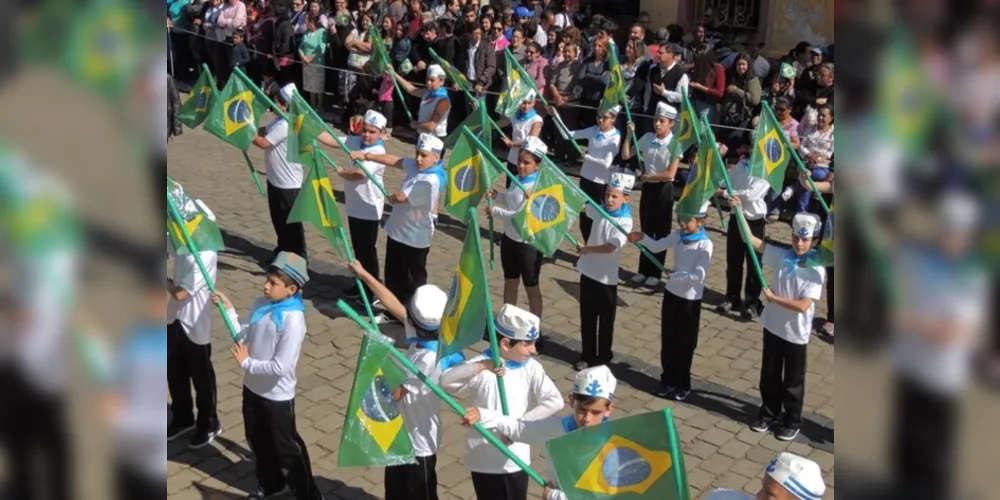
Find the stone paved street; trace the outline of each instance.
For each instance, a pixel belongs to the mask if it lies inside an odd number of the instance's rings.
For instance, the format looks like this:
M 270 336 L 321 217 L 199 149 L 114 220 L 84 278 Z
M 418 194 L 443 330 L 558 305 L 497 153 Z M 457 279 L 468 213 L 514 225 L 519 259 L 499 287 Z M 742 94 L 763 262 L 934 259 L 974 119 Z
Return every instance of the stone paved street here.
M 713 209 L 707 227 L 716 247 L 703 305 L 699 343 L 694 361 L 695 392 L 683 403 L 669 402 L 651 395 L 659 376 L 660 293 L 620 285 L 613 370 L 619 380 L 617 417 L 672 406 L 682 440 L 693 499 L 702 497 L 714 488 L 735 488 L 756 494 L 764 468 L 778 452 L 787 450 L 813 459 L 821 466 L 828 486 L 825 498 L 834 498 L 834 346 L 815 336 L 809 345 L 804 427 L 795 442 L 782 443 L 770 435 L 751 432 L 746 425 L 757 409 L 762 329 L 758 324 L 720 316 L 714 311 L 725 285 L 725 239 L 717 213 Z M 343 263 L 330 250 L 330 245 L 312 226 L 307 231 L 312 280 L 306 288 L 308 335 L 298 367 L 297 409 L 299 432 L 309 447 L 314 472 L 327 499 L 383 498 L 383 469 L 337 469 L 336 456 L 362 332 L 334 307 L 340 289 L 349 283 Z M 195 196 L 204 200 L 216 214 L 228 248 L 219 256 L 219 288 L 227 292 L 243 316 L 263 285 L 263 263 L 270 257 L 275 241 L 265 199 L 259 195 L 238 150 L 200 130 L 188 130 L 169 146 L 169 174 Z M 242 371 L 232 359 L 223 322 L 216 316 L 214 362 L 218 380 L 219 411 L 225 430 L 213 446 L 189 452 L 181 439 L 170 445 L 168 490 L 170 498 L 180 500 L 241 498 L 256 485 L 240 412 Z M 546 303 L 542 331 L 551 339 L 539 360 L 562 392 L 570 390 L 579 344 L 578 274 L 574 271 L 575 252 L 565 243 L 555 262 L 544 265 L 541 284 Z M 474 499 L 470 475 L 462 466 L 465 430 L 457 425 L 457 417 L 443 406 L 446 426 L 437 466 L 441 499 Z M 443 212 L 428 263 L 429 282 L 448 289 L 466 230 Z M 495 309 L 501 304 L 502 274 L 497 247 L 495 269 L 490 273 Z M 636 269 L 639 252 L 631 245 L 622 254 L 623 279 Z M 393 139 L 386 142 L 391 154 L 412 155 L 412 145 Z M 788 242 L 788 224 L 768 225 L 768 236 Z M 397 189 L 403 175 L 391 169 L 384 182 L 390 193 Z M 547 468 L 539 447 L 534 447 L 532 465 L 544 475 Z M 251 155 L 263 179 L 263 152 L 252 147 Z M 343 152 L 327 150 L 337 163 L 346 161 Z M 542 489 L 532 485 L 528 498 L 540 498 Z M 384 257 L 385 231 L 379 237 L 379 257 Z M 826 317 L 825 299 L 818 306 L 817 317 Z M 638 214 L 638 191 L 631 202 Z M 527 304 L 522 289 L 521 304 Z M 384 332 L 399 334 L 390 327 Z

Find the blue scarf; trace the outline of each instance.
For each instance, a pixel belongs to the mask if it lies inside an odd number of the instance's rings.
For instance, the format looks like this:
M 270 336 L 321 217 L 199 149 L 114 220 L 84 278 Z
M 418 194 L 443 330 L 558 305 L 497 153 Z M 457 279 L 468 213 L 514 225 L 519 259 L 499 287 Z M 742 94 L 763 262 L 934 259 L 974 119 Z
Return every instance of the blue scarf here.
M 686 244 L 694 243 L 698 241 L 711 239 L 707 235 L 706 231 L 704 226 L 697 231 L 693 233 L 687 234 L 681 233 L 681 241 Z
M 518 175 L 518 179 L 522 185 L 527 185 L 527 184 L 536 182 L 539 172 L 537 169 L 535 172 L 526 176 L 522 176 Z
M 598 130 L 598 132 L 594 140 L 599 141 L 611 136 L 616 135 L 620 132 L 615 128 L 610 129 L 612 130 L 606 132 L 609 135 L 605 135 L 605 132 Z
M 537 116 L 537 111 L 533 108 L 527 112 L 522 113 L 520 109 L 516 112 L 515 117 L 516 121 L 526 121 L 531 119 Z
M 574 415 L 569 415 L 561 419 L 561 423 L 564 430 L 567 433 L 577 430 L 579 427 Z M 602 423 L 608 422 L 608 417 L 602 418 Z
M 439 359 L 440 368 L 442 372 L 452 367 L 463 363 L 466 359 L 463 352 L 459 351 L 443 358 Z M 439 344 L 437 340 L 423 339 L 411 337 L 407 339 L 407 345 L 415 345 L 419 348 L 431 351 L 437 352 Z
M 447 174 L 445 170 L 443 161 L 439 160 L 435 165 L 419 173 L 433 174 L 437 176 L 439 181 L 439 189 L 444 189 L 448 184 L 447 178 Z
M 523 367 L 527 363 L 527 359 L 525 362 L 518 362 L 511 360 L 503 359 L 504 366 L 509 369 L 518 369 Z M 488 359 L 492 359 L 493 357 L 492 348 L 490 348 L 485 351 L 481 354 Z
M 617 210 L 612 211 L 608 209 L 606 205 L 602 203 L 602 208 L 607 211 L 609 215 L 616 218 L 627 217 L 631 217 L 631 208 L 629 204 L 623 203 L 621 207 Z
M 438 98 L 449 99 L 448 93 L 446 88 L 442 87 L 438 89 L 431 91 L 425 91 L 424 97 L 424 101 L 428 102 L 433 99 Z
M 359 137 L 360 148 L 364 150 L 379 146 L 385 147 L 384 143 L 382 139 L 379 139 L 376 143 L 369 145 L 365 145 L 362 139 L 361 141 Z
M 283 332 L 283 321 L 285 312 L 300 311 L 304 313 L 305 307 L 301 297 L 301 291 L 289 298 L 278 302 L 271 302 L 255 310 L 250 320 L 250 324 L 255 324 L 261 320 L 267 313 L 272 313 L 272 321 L 279 332 Z

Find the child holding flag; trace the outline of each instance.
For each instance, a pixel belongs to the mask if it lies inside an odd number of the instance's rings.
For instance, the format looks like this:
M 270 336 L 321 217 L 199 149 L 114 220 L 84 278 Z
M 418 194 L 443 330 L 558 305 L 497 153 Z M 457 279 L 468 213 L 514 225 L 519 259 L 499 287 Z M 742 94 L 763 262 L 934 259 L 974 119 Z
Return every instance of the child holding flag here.
M 615 407 L 614 397 L 617 381 L 607 366 L 601 365 L 580 371 L 576 375 L 572 392 L 565 398 L 573 407 L 573 414 L 565 417 L 550 416 L 546 418 L 534 420 L 504 416 L 498 411 L 482 408 L 468 408 L 462 422 L 466 426 L 472 426 L 478 422 L 488 429 L 495 430 L 511 442 L 541 445 L 554 438 L 581 428 L 596 426 L 607 421 Z M 566 495 L 559 489 L 557 481 L 550 481 L 550 485 L 545 487 L 543 500 L 567 500 Z
M 269 269 L 263 289 L 264 296 L 256 300 L 251 308 L 250 322 L 242 327 L 239 342 L 231 348 L 235 358 L 244 371 L 242 409 L 247 441 L 254 452 L 258 486 L 248 495 L 247 500 L 262 500 L 281 493 L 288 485 L 298 500 L 323 500 L 313 477 L 306 445 L 296 430 L 295 409 L 296 368 L 306 332 L 305 307 L 301 297 L 301 289 L 309 279 L 306 260 L 298 255 L 281 251 Z M 212 300 L 222 303 L 234 324 L 239 324 L 237 312 L 225 294 L 217 291 Z
M 535 110 L 536 100 L 536 93 L 532 89 L 526 95 L 519 108 L 511 121 L 511 138 L 503 137 L 505 145 L 510 148 L 507 161 L 508 178 L 505 185 L 509 189 L 512 183 L 511 176 L 519 175 L 519 159 L 522 149 L 526 144 L 529 137 L 539 138 L 544 120 Z
M 543 259 L 539 250 L 523 240 L 516 227 L 509 219 L 525 208 L 528 195 L 531 191 L 538 176 L 541 160 L 547 154 L 548 148 L 542 140 L 534 136 L 528 136 L 519 154 L 517 169 L 519 181 L 527 192 L 508 186 L 506 193 L 498 193 L 492 190 L 486 194 L 498 200 L 495 205 L 487 208 L 487 216 L 504 220 L 504 234 L 501 244 L 501 264 L 504 271 L 504 287 L 503 296 L 505 304 L 516 305 L 518 293 L 518 279 L 523 282 L 526 292 L 531 313 L 539 317 L 542 315 L 543 299 L 539 286 L 540 271 Z
M 674 271 L 668 278 L 661 309 L 661 381 L 654 393 L 660 397 L 671 397 L 677 401 L 683 401 L 689 396 L 691 388 L 691 367 L 697 343 L 700 322 L 701 302 L 713 252 L 713 242 L 706 233 L 704 226 L 710 201 L 702 205 L 700 213 L 693 217 L 679 214 L 677 219 L 680 230 L 660 239 L 654 239 L 639 232 L 630 233 L 629 240 L 640 243 L 652 252 L 664 252 L 672 247 L 674 251 Z
M 613 357 L 612 348 L 617 301 L 617 292 L 620 255 L 620 250 L 628 241 L 628 234 L 620 231 L 594 207 L 587 206 L 584 213 L 596 222 L 585 245 L 581 247 L 577 268 L 581 275 L 579 296 L 580 302 L 582 349 L 580 359 L 574 366 L 576 370 L 610 363 Z M 627 232 L 633 228 L 633 222 L 629 200 L 635 177 L 627 172 L 616 172 L 610 175 L 610 184 L 604 196 L 603 209 Z
M 815 312 L 815 302 L 821 299 L 826 277 L 825 267 L 810 264 L 809 258 L 821 232 L 821 219 L 815 214 L 802 212 L 795 215 L 792 224 L 792 248 L 786 249 L 769 244 L 750 234 L 748 243 L 759 253 L 764 254 L 761 264 L 775 270 L 769 287 L 763 290 L 768 302 L 761 316 L 764 333 L 760 387 L 762 403 L 757 418 L 749 427 L 756 432 L 764 432 L 776 425 L 775 438 L 784 441 L 791 441 L 798 435 L 802 420 L 805 385 L 807 345 L 809 341 Z M 741 203 L 737 197 L 731 201 L 738 208 Z
M 726 255 L 727 266 L 726 271 L 726 300 L 715 309 L 719 314 L 726 314 L 733 310 L 739 310 L 743 321 L 755 321 L 764 307 L 759 298 L 762 285 L 758 276 L 753 267 L 749 247 L 742 241 L 740 225 L 734 210 L 728 224 Z M 768 210 L 766 198 L 771 189 L 769 182 L 765 179 L 751 175 L 750 159 L 744 159 L 729 169 L 732 194 L 739 199 L 750 233 L 760 239 L 764 238 Z M 747 268 L 744 300 L 741 301 L 740 293 L 743 280 L 744 262 Z M 716 195 L 732 201 L 727 189 L 720 188 Z
M 605 113 L 597 116 L 597 125 L 571 132 L 571 140 L 588 139 L 587 152 L 584 156 L 580 174 L 580 188 L 591 198 L 595 200 L 601 200 L 605 198 L 605 194 L 611 175 L 611 167 L 615 157 L 618 153 L 622 139 L 621 135 L 615 127 L 615 120 L 621 109 L 621 105 L 616 105 Z M 580 227 L 584 240 L 588 240 L 595 220 L 585 212 L 580 219 Z M 548 113 L 553 116 L 557 115 L 556 109 L 549 106 Z
M 497 379 L 503 375 L 509 412 L 512 417 L 533 420 L 543 419 L 557 413 L 565 404 L 554 383 L 546 374 L 541 364 L 531 357 L 535 354 L 535 343 L 539 334 L 539 318 L 529 312 L 506 303 L 494 319 L 496 331 L 501 337 L 498 343 L 503 365 L 495 370 L 491 350 L 443 373 L 440 379 L 440 387 L 452 393 L 467 390 L 471 393 L 471 402 L 474 407 L 498 410 L 502 407 Z M 480 500 L 526 500 L 529 476 L 475 431 L 470 431 L 467 441 L 466 466 L 471 472 L 476 497 Z M 509 447 L 526 464 L 530 465 L 530 446 L 518 442 Z M 529 410 L 529 396 L 533 396 L 538 404 Z

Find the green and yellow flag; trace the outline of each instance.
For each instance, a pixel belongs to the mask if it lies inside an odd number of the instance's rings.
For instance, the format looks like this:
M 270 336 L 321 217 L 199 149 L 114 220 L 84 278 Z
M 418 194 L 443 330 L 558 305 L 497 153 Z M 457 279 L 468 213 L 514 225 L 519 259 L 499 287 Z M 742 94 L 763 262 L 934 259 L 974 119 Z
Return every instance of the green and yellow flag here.
M 480 112 L 473 112 L 466 117 L 459 126 L 454 129 L 448 136 L 444 138 L 443 142 L 447 148 L 455 148 L 459 139 L 463 136 L 462 131 L 462 127 L 468 127 L 470 131 L 477 135 L 483 142 L 489 146 L 492 144 L 492 128 L 489 128 L 490 132 L 483 134 L 481 130 L 484 126 L 491 127 L 489 119 L 484 119 L 485 114 Z M 484 108 L 485 104 L 480 100 L 480 108 Z
M 582 211 L 586 201 L 576 190 L 563 184 L 559 176 L 552 172 L 552 165 L 544 165 L 541 169 L 527 201 L 526 207 L 512 217 L 512 221 L 522 238 L 548 257 L 553 255 L 578 214 Z
M 750 175 L 768 181 L 772 188 L 780 192 L 783 186 L 786 170 L 795 153 L 788 148 L 782 137 L 783 131 L 780 125 L 769 108 L 762 113 L 753 139 L 754 143 L 750 160 Z
M 675 210 L 678 215 L 683 218 L 697 217 L 702 211 L 702 207 L 713 197 L 718 186 L 721 175 L 716 170 L 726 167 L 713 140 L 706 140 L 700 144 L 696 161 L 691 165 L 685 185 Z
M 383 75 L 387 68 L 391 66 L 388 53 L 383 39 L 378 29 L 372 23 L 369 27 L 370 38 L 372 45 L 371 57 L 368 64 L 369 71 L 376 75 Z
M 258 98 L 251 85 L 244 81 L 238 73 L 234 73 L 211 110 L 204 124 L 204 129 L 228 143 L 233 145 L 242 151 L 246 151 L 253 142 L 254 138 L 257 134 L 257 128 L 267 108 L 267 104 Z
M 73 16 L 63 32 L 46 30 L 47 36 L 60 39 L 62 45 L 61 64 L 63 69 L 74 81 L 108 98 L 117 100 L 128 94 L 129 88 L 142 73 L 148 55 L 145 51 L 147 41 L 151 41 L 150 33 L 156 33 L 156 26 L 144 10 L 130 3 L 119 0 L 87 1 Z
M 464 134 L 458 141 L 449 158 L 445 208 L 452 216 L 466 224 L 469 224 L 469 208 L 477 206 L 498 175 L 474 144 Z M 480 106 L 480 113 L 485 113 L 485 107 Z M 484 129 L 487 134 L 490 132 L 488 124 Z M 480 139 L 487 143 L 482 134 L 478 134 Z
M 689 500 L 690 495 L 681 448 L 670 408 L 664 410 L 631 416 L 576 430 L 547 442 L 546 447 L 561 488 L 568 498 L 576 500 L 646 499 L 653 500 Z
M 609 52 L 609 82 L 603 93 L 599 108 L 599 113 L 603 115 L 618 103 L 624 96 L 624 83 L 625 81 L 622 69 L 617 57 L 617 49 L 612 41 Z
M 914 38 L 902 28 L 893 33 L 889 42 L 876 86 L 877 90 L 878 116 L 881 120 L 881 131 L 889 141 L 912 157 L 919 156 L 926 148 L 926 139 L 933 124 L 940 100 L 937 96 L 925 65 L 920 59 Z
M 531 77 L 521 73 L 518 65 L 509 50 L 505 50 L 506 72 L 506 85 L 497 102 L 496 112 L 512 120 L 517 112 L 521 104 L 532 89 L 529 84 L 524 82 Z
M 215 217 L 205 204 L 190 197 L 180 184 L 168 178 L 167 183 L 167 194 L 173 201 L 184 220 L 184 223 L 196 246 L 199 251 L 218 251 L 224 248 L 223 240 L 221 232 L 215 221 Z M 186 255 L 190 253 L 187 247 L 183 231 L 173 218 L 167 217 L 167 227 L 170 241 L 176 255 Z
M 471 92 L 473 90 L 473 86 L 466 76 L 452 66 L 450 62 L 442 58 L 432 49 L 429 50 L 436 63 L 442 67 L 451 81 L 459 85 L 463 90 Z
M 680 145 L 681 152 L 685 151 L 693 145 L 700 144 L 702 140 L 703 133 L 697 112 L 694 109 L 686 93 L 684 93 L 683 99 L 679 118 L 676 123 L 674 132 L 676 140 Z
M 324 130 L 323 123 L 316 119 L 310 111 L 310 106 L 297 92 L 289 108 L 288 117 L 290 121 L 289 125 L 288 140 L 286 147 L 286 155 L 289 162 L 306 164 L 311 161 L 314 142 Z
M 299 222 L 313 224 L 333 245 L 335 254 L 342 258 L 346 258 L 348 242 L 344 238 L 343 224 L 333 191 L 331 182 L 324 169 L 314 157 L 310 156 L 309 174 L 304 183 L 288 217 L 287 222 Z
M 403 420 L 399 406 L 391 394 L 405 381 L 405 374 L 389 356 L 389 349 L 394 349 L 390 338 L 371 333 L 366 335 L 361 347 L 342 433 L 338 456 L 338 467 L 381 467 L 415 463 L 414 449 Z
M 457 353 L 481 340 L 487 322 L 487 307 L 485 296 L 488 292 L 489 285 L 487 280 L 482 258 L 476 239 L 480 237 L 472 224 L 468 224 L 465 239 L 449 293 L 449 297 L 442 320 L 439 342 L 438 359 Z
M 214 77 L 210 71 L 204 70 L 192 89 L 191 96 L 183 103 L 178 112 L 178 118 L 182 123 L 190 128 L 196 128 L 208 117 L 209 113 L 214 106 L 217 98 L 217 93 L 215 89 Z

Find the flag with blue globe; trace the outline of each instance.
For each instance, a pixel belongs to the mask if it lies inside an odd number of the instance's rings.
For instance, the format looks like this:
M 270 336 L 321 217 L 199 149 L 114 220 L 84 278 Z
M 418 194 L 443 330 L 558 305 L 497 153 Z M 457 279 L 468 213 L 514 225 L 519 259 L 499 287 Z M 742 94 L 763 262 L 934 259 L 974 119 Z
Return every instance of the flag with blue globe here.
M 192 89 L 191 95 L 182 105 L 178 111 L 178 120 L 185 125 L 191 128 L 195 128 L 202 124 L 215 104 L 217 91 L 215 90 L 214 77 L 209 70 L 204 70 Z
M 216 100 L 204 123 L 204 129 L 228 143 L 233 145 L 242 151 L 246 151 L 252 143 L 254 138 L 257 134 L 257 127 L 267 109 L 267 104 L 257 96 L 256 88 L 252 82 L 246 81 L 241 73 L 237 72 L 231 76 L 226 86 Z
M 545 165 L 539 172 L 537 179 L 531 188 L 526 205 L 511 220 L 523 239 L 539 250 L 544 256 L 549 257 L 553 255 L 585 204 L 585 199 L 574 189 L 564 185 L 560 177 L 552 171 L 552 165 Z
M 782 127 L 768 107 L 767 112 L 762 113 L 754 136 L 750 164 L 750 175 L 768 181 L 772 188 L 778 192 L 782 190 L 786 170 L 794 153 L 788 146 L 783 135 Z

